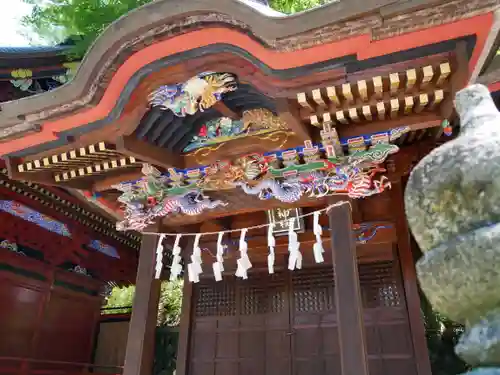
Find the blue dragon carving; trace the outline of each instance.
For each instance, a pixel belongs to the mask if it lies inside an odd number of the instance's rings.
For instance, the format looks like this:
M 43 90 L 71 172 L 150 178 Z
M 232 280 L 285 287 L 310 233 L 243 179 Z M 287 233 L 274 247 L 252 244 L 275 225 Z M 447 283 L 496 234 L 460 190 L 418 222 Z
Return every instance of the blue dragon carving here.
M 219 200 L 213 201 L 198 191 L 191 190 L 182 195 L 166 198 L 162 202 L 155 203 L 151 208 L 137 200 L 125 201 L 125 219 L 117 224 L 117 230 L 135 230 L 140 231 L 153 222 L 155 218 L 165 216 L 169 214 L 180 212 L 187 215 L 197 215 L 208 209 L 213 209 L 220 206 L 224 206 L 227 204 Z
M 303 188 L 299 182 L 279 182 L 275 180 L 268 179 L 262 181 L 253 187 L 243 182 L 236 182 L 235 185 L 241 187 L 246 194 L 253 195 L 258 195 L 260 199 L 269 199 L 273 197 L 285 203 L 292 203 L 297 201 L 303 196 Z

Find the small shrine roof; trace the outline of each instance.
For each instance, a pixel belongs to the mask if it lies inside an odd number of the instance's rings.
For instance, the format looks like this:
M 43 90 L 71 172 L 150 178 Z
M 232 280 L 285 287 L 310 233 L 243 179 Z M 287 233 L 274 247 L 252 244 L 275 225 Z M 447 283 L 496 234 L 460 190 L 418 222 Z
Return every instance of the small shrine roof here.
M 22 47 L 0 46 L 0 59 L 10 59 L 22 57 L 29 58 L 33 58 L 37 57 L 42 54 L 47 55 L 56 55 L 66 51 L 70 47 L 66 46 L 30 46 Z

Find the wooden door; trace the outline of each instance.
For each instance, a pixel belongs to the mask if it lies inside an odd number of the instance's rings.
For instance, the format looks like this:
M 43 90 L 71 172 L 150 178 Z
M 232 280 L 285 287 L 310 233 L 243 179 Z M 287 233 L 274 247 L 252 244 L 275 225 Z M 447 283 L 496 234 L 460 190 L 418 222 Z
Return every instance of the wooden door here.
M 261 273 L 251 275 L 248 280 L 237 280 L 233 277 L 227 277 L 220 284 L 210 280 L 201 281 L 194 289 L 194 302 L 188 373 L 194 375 L 273 375 L 290 373 L 290 328 L 286 278 L 282 272 L 272 275 Z
M 335 290 L 332 266 L 328 265 L 324 267 L 317 267 L 308 269 L 298 270 L 291 273 L 291 304 L 290 309 L 292 340 L 292 374 L 297 375 L 325 375 L 340 374 L 339 344 L 335 302 Z
M 406 303 L 399 264 L 396 260 L 387 260 L 372 263 L 360 264 L 359 269 L 360 281 L 364 310 L 364 319 L 369 363 L 370 375 L 394 375 L 399 374 L 416 375 L 416 365 Z
M 237 280 L 232 277 L 226 277 L 223 282 L 217 283 L 212 280 L 203 280 L 194 287 L 194 301 L 188 371 L 188 375 L 337 375 L 341 375 L 335 300 L 335 290 L 332 265 L 325 265 L 291 272 L 281 271 L 273 275 L 263 272 L 250 274 L 248 280 Z M 359 265 L 360 280 L 364 313 L 370 375 L 417 375 L 407 312 L 398 263 L 390 259 Z

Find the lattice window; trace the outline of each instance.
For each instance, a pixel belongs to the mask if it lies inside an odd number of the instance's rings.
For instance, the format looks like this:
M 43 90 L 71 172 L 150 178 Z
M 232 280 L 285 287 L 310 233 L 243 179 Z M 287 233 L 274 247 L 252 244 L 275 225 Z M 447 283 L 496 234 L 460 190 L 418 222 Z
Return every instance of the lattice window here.
M 286 280 L 284 274 L 280 273 L 270 275 L 266 273 L 262 273 L 246 280 L 241 281 L 239 286 L 240 300 L 240 313 L 243 315 L 263 314 L 272 313 L 278 313 L 283 311 L 285 307 Z
M 331 266 L 323 267 L 310 269 L 293 271 L 292 276 L 293 300 L 293 307 L 296 312 L 318 312 L 332 310 L 335 308 L 334 298 L 335 294 L 334 279 L 333 270 Z
M 383 262 L 379 262 L 359 265 L 359 270 L 360 282 L 363 298 L 363 303 L 365 308 L 387 307 L 393 307 L 401 305 L 400 286 L 396 274 L 395 264 L 391 261 L 385 261 Z
M 205 281 L 196 285 L 195 314 L 197 317 L 210 316 L 232 316 L 236 314 L 235 284 L 227 281 L 218 283 L 214 281 Z

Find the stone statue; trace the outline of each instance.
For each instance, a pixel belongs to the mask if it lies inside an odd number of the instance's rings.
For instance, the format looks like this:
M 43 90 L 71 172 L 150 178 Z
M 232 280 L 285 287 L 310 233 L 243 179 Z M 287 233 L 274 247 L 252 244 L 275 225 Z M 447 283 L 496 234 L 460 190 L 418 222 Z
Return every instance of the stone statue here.
M 417 165 L 410 176 L 405 194 L 405 208 L 410 227 L 424 255 L 417 263 L 417 271 L 421 287 L 436 310 L 455 321 L 465 324 L 466 330 L 455 349 L 457 354 L 475 368 L 470 374 L 492 375 L 500 373 L 500 116 L 487 88 L 481 85 L 472 85 L 457 93 L 455 105 L 460 118 L 461 128 L 460 135 L 455 139 L 434 150 Z

